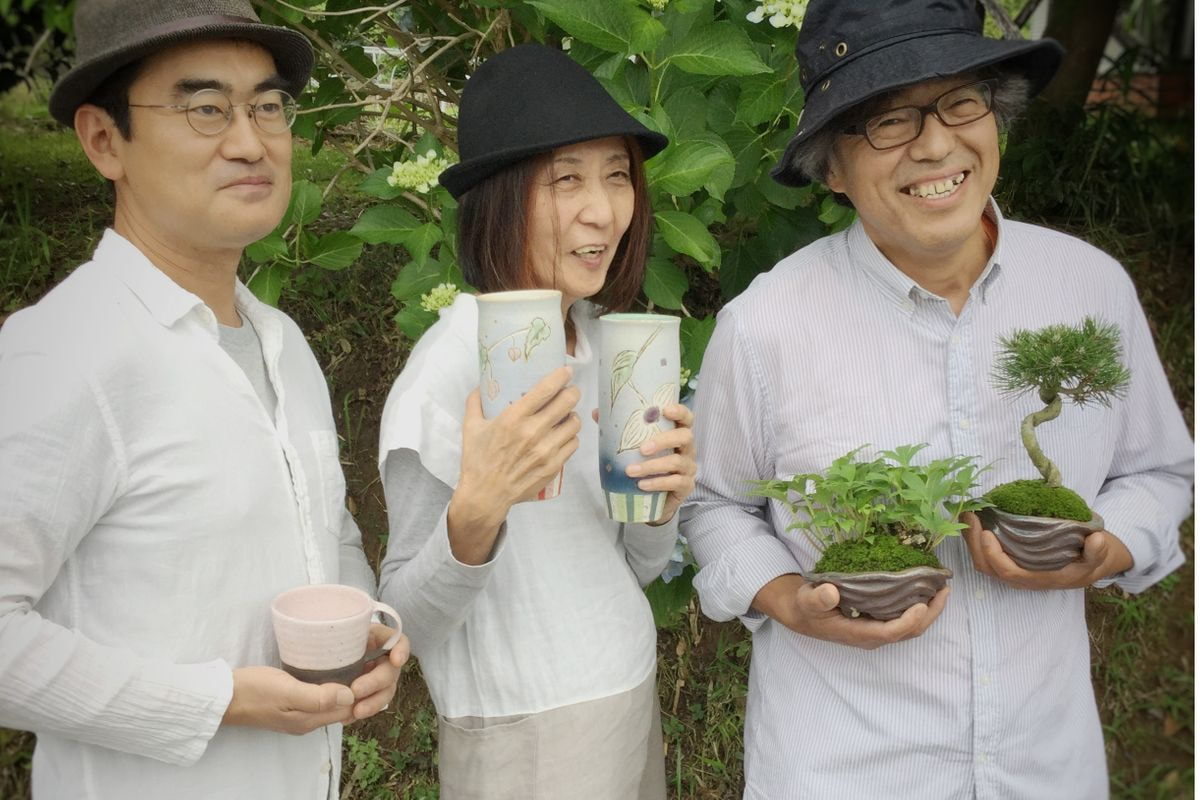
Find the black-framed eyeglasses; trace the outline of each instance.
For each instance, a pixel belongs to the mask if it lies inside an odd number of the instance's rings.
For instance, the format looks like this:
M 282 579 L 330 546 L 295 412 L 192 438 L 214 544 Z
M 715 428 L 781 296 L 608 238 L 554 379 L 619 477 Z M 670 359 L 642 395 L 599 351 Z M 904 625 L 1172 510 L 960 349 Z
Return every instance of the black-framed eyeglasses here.
M 987 79 L 952 88 L 935 99 L 932 103 L 922 106 L 904 106 L 890 109 L 873 116 L 865 121 L 843 129 L 844 134 L 865 136 L 872 147 L 878 150 L 886 150 L 906 144 L 916 139 L 921 135 L 927 115 L 934 114 L 944 126 L 953 127 L 969 124 L 983 118 L 992 111 L 997 80 Z
M 196 91 L 182 104 L 153 105 L 147 104 L 128 104 L 132 108 L 161 108 L 185 112 L 188 123 L 197 132 L 203 135 L 212 136 L 219 134 L 231 123 L 234 107 L 245 106 L 250 117 L 263 132 L 273 134 L 283 133 L 290 129 L 294 122 L 297 109 L 295 100 L 287 92 L 280 90 L 271 90 L 260 93 L 247 103 L 234 104 L 223 91 L 207 88 Z

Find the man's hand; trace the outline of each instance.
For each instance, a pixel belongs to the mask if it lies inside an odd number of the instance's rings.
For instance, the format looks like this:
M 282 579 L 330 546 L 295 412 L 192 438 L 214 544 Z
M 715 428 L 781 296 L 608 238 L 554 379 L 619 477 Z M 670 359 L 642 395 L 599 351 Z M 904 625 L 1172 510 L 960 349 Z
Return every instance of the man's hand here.
M 993 532 L 982 528 L 979 518 L 974 513 L 965 512 L 960 519 L 969 526 L 961 533 L 967 544 L 976 570 L 1014 587 L 1033 590 L 1082 588 L 1132 567 L 1134 560 L 1125 545 L 1108 531 L 1097 531 L 1085 537 L 1081 559 L 1057 570 L 1049 571 L 1032 571 L 1021 568 L 1005 553 Z
M 317 685 L 302 682 L 283 671 L 272 667 L 259 666 L 238 668 L 233 671 L 233 695 L 221 724 L 246 726 L 297 735 L 304 734 L 333 723 L 354 721 L 352 710 L 355 696 L 349 687 L 332 683 Z
M 800 575 L 788 574 L 774 579 L 761 588 L 752 603 L 752 607 L 800 634 L 840 644 L 869 649 L 919 636 L 929 627 L 945 607 L 949 592 L 949 585 L 939 591 L 928 604 L 917 604 L 908 609 L 897 619 L 885 622 L 866 618 L 852 619 L 844 616 L 837 608 L 840 596 L 836 587 L 830 584 L 815 585 L 804 580 Z
M 368 671 L 353 681 L 351 685 L 354 695 L 353 718 L 358 721 L 369 717 L 387 708 L 396 691 L 397 682 L 400 675 L 401 668 L 408 659 L 410 652 L 409 640 L 403 635 L 390 652 L 386 659 L 381 659 L 368 665 Z M 392 628 L 379 624 L 373 624 L 367 650 L 373 650 L 383 645 L 395 632 Z

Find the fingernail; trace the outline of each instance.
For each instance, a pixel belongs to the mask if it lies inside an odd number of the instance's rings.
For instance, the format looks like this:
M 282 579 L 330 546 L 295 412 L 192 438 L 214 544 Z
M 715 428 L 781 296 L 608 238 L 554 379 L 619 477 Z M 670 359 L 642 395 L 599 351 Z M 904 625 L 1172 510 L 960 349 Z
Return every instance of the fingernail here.
M 352 691 L 347 687 L 340 687 L 337 691 L 336 698 L 336 702 L 339 707 L 347 707 L 352 705 L 355 699 Z
M 636 477 L 642 473 L 642 467 L 639 465 L 630 465 L 626 470 L 627 475 L 631 477 Z

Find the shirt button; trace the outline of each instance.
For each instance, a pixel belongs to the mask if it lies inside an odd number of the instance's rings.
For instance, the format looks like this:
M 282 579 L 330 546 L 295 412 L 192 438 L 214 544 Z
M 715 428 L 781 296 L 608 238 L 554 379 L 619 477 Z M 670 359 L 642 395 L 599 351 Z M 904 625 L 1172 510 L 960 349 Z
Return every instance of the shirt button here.
M 968 429 L 972 426 L 970 420 L 966 419 L 962 419 L 959 423 L 959 427 L 964 430 Z
M 977 599 L 983 599 L 985 596 L 985 591 L 981 588 L 977 588 L 974 594 Z
M 330 761 L 327 761 L 322 764 L 321 769 L 322 774 L 328 774 L 331 770 L 332 765 Z
M 988 675 L 985 674 L 980 676 L 980 684 L 983 686 L 990 686 L 990 679 Z
M 977 759 L 981 764 L 988 763 L 990 757 L 986 754 L 982 753 L 978 755 Z
M 958 345 L 961 340 L 959 335 L 956 334 L 951 337 L 950 342 L 954 345 Z

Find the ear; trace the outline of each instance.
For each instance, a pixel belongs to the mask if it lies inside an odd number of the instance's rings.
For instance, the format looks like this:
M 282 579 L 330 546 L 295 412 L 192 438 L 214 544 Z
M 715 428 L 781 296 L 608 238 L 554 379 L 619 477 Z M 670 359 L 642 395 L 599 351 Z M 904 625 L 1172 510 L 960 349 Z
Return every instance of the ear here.
M 85 154 L 100 174 L 111 181 L 117 182 L 124 174 L 119 145 L 125 141 L 109 114 L 98 106 L 84 103 L 76 109 L 74 120 L 74 128 Z
M 845 181 L 843 175 L 841 154 L 839 149 L 836 145 L 830 150 L 829 166 L 824 181 L 825 185 L 834 192 L 841 194 L 845 194 Z

